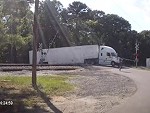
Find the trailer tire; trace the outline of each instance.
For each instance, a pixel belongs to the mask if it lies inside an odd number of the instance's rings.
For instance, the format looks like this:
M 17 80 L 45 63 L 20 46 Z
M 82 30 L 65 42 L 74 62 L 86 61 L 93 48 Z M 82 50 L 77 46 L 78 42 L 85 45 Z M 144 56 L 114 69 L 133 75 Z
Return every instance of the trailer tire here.
M 111 63 L 112 67 L 115 67 L 115 62 L 113 60 Z

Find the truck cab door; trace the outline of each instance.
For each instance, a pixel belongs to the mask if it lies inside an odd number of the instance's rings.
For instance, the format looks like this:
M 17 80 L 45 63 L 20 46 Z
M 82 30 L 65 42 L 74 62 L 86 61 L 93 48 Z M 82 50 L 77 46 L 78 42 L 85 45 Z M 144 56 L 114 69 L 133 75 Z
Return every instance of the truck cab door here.
M 105 63 L 106 65 L 110 65 L 112 60 L 111 53 L 110 52 L 106 52 Z
M 99 55 L 99 64 L 101 65 L 105 65 L 105 61 L 104 63 L 105 57 L 103 52 L 100 52 Z

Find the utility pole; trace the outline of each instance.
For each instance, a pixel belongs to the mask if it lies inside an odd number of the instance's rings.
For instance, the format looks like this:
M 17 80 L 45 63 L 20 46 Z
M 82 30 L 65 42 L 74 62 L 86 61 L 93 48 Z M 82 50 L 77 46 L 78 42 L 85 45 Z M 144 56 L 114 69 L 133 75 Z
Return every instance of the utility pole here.
M 37 58 L 37 45 L 38 31 L 38 12 L 39 0 L 35 0 L 35 8 L 34 17 L 33 32 L 33 53 L 32 68 L 32 86 L 35 87 L 36 87 L 37 84 L 36 83 L 37 79 L 36 81 L 37 77 L 36 78 L 37 74 L 36 72 Z
M 135 44 L 136 54 L 136 58 L 135 59 L 136 67 L 137 69 L 138 57 L 139 44 L 137 41 L 137 39 Z

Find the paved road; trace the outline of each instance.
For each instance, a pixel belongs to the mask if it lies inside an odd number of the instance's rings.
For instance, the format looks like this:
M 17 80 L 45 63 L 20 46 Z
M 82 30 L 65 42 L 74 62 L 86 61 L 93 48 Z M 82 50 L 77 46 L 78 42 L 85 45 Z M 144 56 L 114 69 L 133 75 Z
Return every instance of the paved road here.
M 150 113 L 150 71 L 143 70 L 137 69 L 128 68 L 126 69 L 122 69 L 122 71 L 120 71 L 117 69 L 110 68 L 108 69 L 114 73 L 116 73 L 124 75 L 128 77 L 129 77 L 134 80 L 137 86 L 137 92 L 132 96 L 126 99 L 125 98 L 125 102 L 117 106 L 116 106 L 110 111 L 107 113 Z

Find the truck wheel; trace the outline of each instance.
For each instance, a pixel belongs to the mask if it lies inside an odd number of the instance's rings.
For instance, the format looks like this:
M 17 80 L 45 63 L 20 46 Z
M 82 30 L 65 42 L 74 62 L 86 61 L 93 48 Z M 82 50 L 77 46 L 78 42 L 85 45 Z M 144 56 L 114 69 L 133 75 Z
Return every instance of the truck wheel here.
M 115 62 L 113 60 L 111 63 L 112 67 L 115 67 Z

